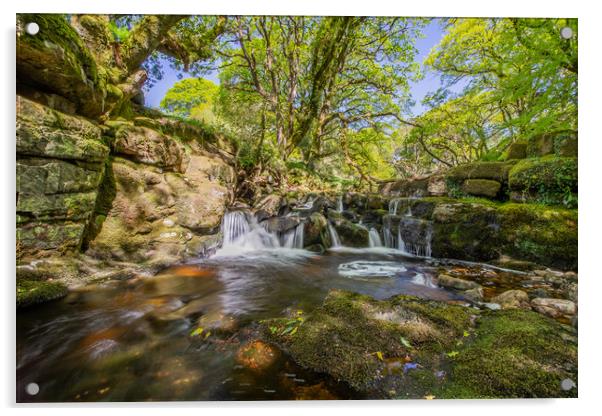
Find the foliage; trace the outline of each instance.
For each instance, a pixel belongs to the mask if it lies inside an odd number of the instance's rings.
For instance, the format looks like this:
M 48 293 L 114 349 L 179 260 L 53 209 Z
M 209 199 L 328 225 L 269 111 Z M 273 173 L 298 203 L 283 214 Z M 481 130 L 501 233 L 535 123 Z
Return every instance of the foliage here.
M 187 78 L 176 83 L 166 94 L 162 100 L 160 106 L 169 113 L 179 117 L 190 118 L 210 123 L 215 122 L 215 117 L 213 114 L 213 103 L 219 87 L 211 81 L 201 78 Z
M 448 19 L 446 25 L 447 32 L 425 61 L 425 68 L 442 76 L 442 85 L 440 89 L 428 95 L 423 102 L 432 108 L 415 120 L 416 127 L 405 137 L 409 144 L 419 144 L 412 148 L 423 155 L 418 161 L 426 171 L 455 165 L 478 159 L 485 160 L 499 160 L 504 150 L 516 140 L 528 139 L 542 133 L 561 131 L 577 131 L 577 19 L 471 19 Z M 560 29 L 569 26 L 575 35 L 569 40 L 560 37 Z

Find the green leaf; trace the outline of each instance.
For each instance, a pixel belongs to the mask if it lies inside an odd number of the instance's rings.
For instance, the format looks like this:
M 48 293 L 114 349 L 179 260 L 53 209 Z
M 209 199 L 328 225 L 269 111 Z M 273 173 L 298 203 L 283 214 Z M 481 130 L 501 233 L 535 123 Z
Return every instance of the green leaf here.
M 400 341 L 404 346 L 408 348 L 412 348 L 412 347 L 408 340 L 406 339 L 402 336 L 400 336 Z
M 376 354 L 376 355 L 380 361 L 383 361 L 384 360 L 383 355 L 381 351 L 377 351 Z
M 190 333 L 190 336 L 195 337 L 193 336 L 198 336 L 202 334 L 204 330 L 202 327 L 199 327 L 195 329 Z
M 450 351 L 452 352 L 448 352 L 447 355 L 449 358 L 453 358 L 459 355 L 459 352 L 457 351 Z

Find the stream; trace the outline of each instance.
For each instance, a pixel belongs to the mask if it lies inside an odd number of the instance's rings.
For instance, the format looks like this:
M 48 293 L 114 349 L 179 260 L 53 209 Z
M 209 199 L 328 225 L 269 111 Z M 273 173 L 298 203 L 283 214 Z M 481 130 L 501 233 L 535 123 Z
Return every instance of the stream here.
M 314 385 L 312 392 L 323 390 L 337 398 L 349 398 L 353 393 L 315 374 L 309 374 L 285 359 L 276 372 L 257 374 L 238 365 L 234 359 L 237 348 L 245 338 L 253 321 L 280 316 L 288 309 L 300 309 L 307 313 L 320 304 L 330 289 L 346 289 L 383 299 L 396 294 L 409 294 L 439 300 L 453 300 L 457 295 L 433 285 L 434 269 L 427 261 L 401 255 L 398 251 L 384 248 L 356 249 L 334 249 L 321 256 L 299 249 L 274 248 L 233 255 L 225 251 L 197 263 L 170 268 L 153 277 L 101 284 L 75 291 L 62 300 L 19 312 L 17 322 L 17 390 L 23 392 L 26 385 L 35 381 L 41 388 L 36 396 L 18 398 L 25 401 L 71 401 L 224 400 L 293 399 Z M 215 316 L 235 322 L 237 328 L 232 337 L 196 349 L 188 338 L 200 316 Z

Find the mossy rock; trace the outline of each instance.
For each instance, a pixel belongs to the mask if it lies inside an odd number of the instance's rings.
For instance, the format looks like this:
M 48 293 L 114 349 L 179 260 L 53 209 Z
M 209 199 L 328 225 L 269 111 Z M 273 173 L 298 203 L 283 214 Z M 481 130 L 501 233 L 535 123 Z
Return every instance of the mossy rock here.
M 509 187 L 512 193 L 512 200 L 531 202 L 539 202 L 549 204 L 560 204 L 570 207 L 576 207 L 577 203 L 578 181 L 578 166 L 576 158 L 546 156 L 548 157 L 527 159 L 518 162 L 511 170 L 509 174 Z
M 104 73 L 99 73 L 96 62 L 89 50 L 77 33 L 67 20 L 66 15 L 58 14 L 17 14 L 18 27 L 17 42 L 17 79 L 22 83 L 41 86 L 46 90 L 64 97 L 76 104 L 80 113 L 91 118 L 98 118 L 106 109 L 106 96 L 105 87 L 108 79 Z M 35 36 L 27 34 L 24 30 L 25 25 L 30 22 L 36 22 L 40 28 L 39 32 Z
M 497 212 L 500 228 L 500 236 L 503 253 L 512 257 L 566 270 L 573 270 L 577 269 L 578 247 L 578 215 L 576 210 L 571 210 L 544 206 L 539 204 L 529 204 L 507 203 L 499 206 Z
M 479 179 L 484 179 L 495 180 L 499 182 L 505 182 L 508 177 L 508 173 L 514 162 L 474 162 L 472 163 L 459 165 L 454 167 L 447 171 L 446 175 L 448 179 L 454 180 Z
M 321 213 L 315 212 L 310 215 L 308 219 L 305 223 L 304 234 L 304 246 L 320 245 L 324 242 L 322 237 L 327 231 L 327 221 L 325 217 Z
M 495 198 L 499 194 L 501 187 L 501 183 L 497 181 L 493 180 L 483 179 L 468 179 L 463 182 L 462 189 L 463 192 L 469 195 L 480 196 L 491 198 Z
M 369 243 L 369 233 L 367 229 L 348 220 L 345 219 L 334 222 L 333 225 L 340 239 L 342 245 L 350 247 L 367 247 Z
M 16 149 L 18 154 L 22 156 L 38 156 L 38 157 L 101 163 L 105 160 L 109 153 L 109 149 L 102 140 L 100 127 L 82 118 L 64 114 L 22 97 L 17 96 L 17 116 Z
M 528 143 L 524 141 L 518 141 L 511 144 L 508 148 L 504 156 L 505 160 L 514 160 L 525 159 L 527 156 L 527 149 Z
M 58 299 L 64 297 L 69 292 L 66 286 L 59 282 L 39 281 L 18 279 L 16 286 L 16 304 L 18 308 L 22 308 Z
M 480 203 L 458 201 L 454 203 L 444 203 L 437 205 L 433 213 L 432 255 L 436 257 L 464 259 L 476 261 L 486 261 L 499 257 L 501 250 L 499 243 L 499 226 L 495 206 L 490 206 Z
M 378 301 L 368 296 L 334 289 L 329 293 L 322 306 L 306 317 L 281 318 L 263 321 L 262 325 L 267 339 L 277 344 L 299 364 L 314 371 L 327 374 L 361 392 L 371 391 L 382 397 L 388 396 L 386 370 L 387 362 L 401 360 L 410 353 L 420 357 L 420 362 L 427 367 L 437 361 L 436 356 L 451 346 L 471 324 L 473 312 L 469 308 L 424 300 L 413 296 L 398 296 L 385 301 Z M 402 389 L 404 380 L 399 379 L 398 384 Z
M 561 388 L 561 381 L 568 378 L 577 382 L 577 346 L 573 330 L 535 312 L 514 309 L 484 313 L 479 319 L 476 331 L 477 336 L 459 350 L 457 356 L 453 360 L 449 383 L 445 385 L 439 393 L 439 398 L 534 398 L 577 397 L 576 388 L 566 391 Z

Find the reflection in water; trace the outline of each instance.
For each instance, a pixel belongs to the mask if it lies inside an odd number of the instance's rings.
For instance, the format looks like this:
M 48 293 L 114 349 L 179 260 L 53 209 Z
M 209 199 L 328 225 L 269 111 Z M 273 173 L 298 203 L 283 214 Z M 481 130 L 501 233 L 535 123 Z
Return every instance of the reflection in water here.
M 358 396 L 332 380 L 300 369 L 284 357 L 276 366 L 261 374 L 242 367 L 235 360 L 237 348 L 253 337 L 253 321 L 282 315 L 293 308 L 309 312 L 320 304 L 330 289 L 346 289 L 383 299 L 401 293 L 441 300 L 455 299 L 455 295 L 431 284 L 433 268 L 422 260 L 400 256 L 398 252 L 384 248 L 345 250 L 333 250 L 322 256 L 299 249 L 276 248 L 268 250 L 256 250 L 237 255 L 225 252 L 196 264 L 174 267 L 153 277 L 89 287 L 71 294 L 62 300 L 19 312 L 17 322 L 17 387 L 20 401 L 175 400 L 238 400 L 352 397 Z M 24 388 L 30 382 L 37 382 L 42 389 L 35 397 L 25 397 Z M 199 342 L 190 333 L 199 327 L 211 335 Z

